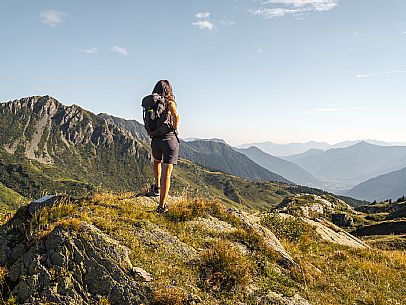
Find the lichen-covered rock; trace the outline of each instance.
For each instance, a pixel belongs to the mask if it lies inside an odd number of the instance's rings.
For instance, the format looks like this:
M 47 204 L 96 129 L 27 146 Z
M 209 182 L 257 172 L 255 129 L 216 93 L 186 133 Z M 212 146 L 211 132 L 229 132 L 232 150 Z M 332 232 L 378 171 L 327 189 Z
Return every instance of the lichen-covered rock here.
M 292 297 L 288 297 L 280 295 L 276 293 L 270 293 L 258 299 L 258 304 L 267 305 L 311 305 L 310 303 L 299 295 L 297 294 Z
M 0 228 L 0 266 L 7 266 L 10 293 L 15 296 L 19 304 L 43 304 L 47 302 L 59 304 L 98 304 L 102 297 L 107 298 L 111 304 L 148 304 L 151 297 L 151 288 L 143 281 L 139 281 L 134 277 L 132 264 L 129 258 L 129 249 L 88 223 L 79 221 L 59 224 L 49 233 L 39 239 L 32 234 L 36 229 L 35 221 L 37 213 L 43 208 L 51 208 L 56 204 L 63 204 L 63 197 L 45 197 L 19 209 L 13 217 Z
M 296 264 L 291 256 L 285 249 L 273 232 L 266 228 L 260 225 L 255 222 L 253 222 L 250 216 L 239 210 L 234 208 L 228 208 L 228 212 L 239 219 L 243 222 L 245 227 L 249 229 L 263 237 L 266 244 L 272 249 L 276 252 L 280 254 L 282 258 L 282 262 L 287 265 L 292 265 L 291 266 Z
M 276 211 L 290 214 L 296 216 L 301 217 L 305 217 L 310 219 L 314 219 L 328 215 L 326 214 L 331 214 L 335 211 L 348 211 L 353 212 L 352 208 L 342 200 L 330 196 L 326 197 L 329 199 L 323 198 L 326 196 L 320 196 L 312 194 L 297 194 L 295 195 L 286 197 L 276 208 Z
M 38 211 L 44 208 L 53 206 L 55 204 L 63 202 L 66 198 L 62 196 L 45 196 L 32 202 L 29 205 L 20 207 L 14 216 L 3 225 L 0 228 L 0 266 L 8 264 L 11 264 L 27 251 L 27 246 L 30 242 L 31 237 L 33 230 L 34 217 Z
M 132 265 L 129 259 L 129 249 L 123 246 L 93 226 L 82 222 L 78 230 L 68 227 L 58 226 L 42 240 L 33 246 L 9 267 L 11 281 L 17 283 L 11 292 L 17 297 L 17 301 L 21 303 L 39 304 L 44 301 L 62 304 L 95 304 L 103 296 L 109 299 L 111 304 L 138 304 L 147 303 L 151 293 L 148 287 L 137 282 L 132 275 Z
M 148 272 L 143 269 L 139 267 L 133 267 L 132 270 L 133 274 L 141 280 L 147 282 L 149 282 L 153 280 L 153 279 L 152 275 L 148 273 Z
M 370 248 L 366 243 L 337 226 L 325 220 L 313 220 L 305 218 L 302 218 L 302 220 L 314 227 L 316 231 L 320 236 L 324 240 L 334 243 L 354 248 Z
M 337 214 L 332 214 L 332 222 L 336 225 L 342 227 L 351 227 L 354 225 L 354 221 L 352 217 L 344 213 L 335 213 Z

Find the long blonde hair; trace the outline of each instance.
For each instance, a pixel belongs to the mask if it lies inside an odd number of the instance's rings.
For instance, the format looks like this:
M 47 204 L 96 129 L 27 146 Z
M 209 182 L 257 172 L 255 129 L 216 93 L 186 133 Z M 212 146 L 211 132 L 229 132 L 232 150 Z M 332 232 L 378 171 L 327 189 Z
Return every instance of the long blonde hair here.
M 154 88 L 152 93 L 156 93 L 162 96 L 168 101 L 172 101 L 176 103 L 175 100 L 175 96 L 174 96 L 172 87 L 168 80 L 162 80 L 158 81 Z

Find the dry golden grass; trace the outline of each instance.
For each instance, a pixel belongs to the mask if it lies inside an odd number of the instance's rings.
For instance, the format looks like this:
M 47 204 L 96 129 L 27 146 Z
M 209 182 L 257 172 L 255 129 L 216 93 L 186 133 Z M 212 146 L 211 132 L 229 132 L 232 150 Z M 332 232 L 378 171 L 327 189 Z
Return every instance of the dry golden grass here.
M 253 271 L 251 263 L 247 256 L 241 252 L 242 251 L 230 242 L 223 240 L 218 240 L 213 242 L 212 246 L 201 254 L 199 269 L 201 276 L 201 285 L 205 290 L 209 290 L 223 292 L 232 293 L 245 287 L 250 283 Z
M 191 198 L 190 200 L 186 199 L 176 200 L 175 204 L 171 205 L 169 211 L 165 216 L 169 219 L 173 221 L 183 221 L 192 220 L 193 218 L 206 216 L 210 214 L 213 215 L 221 215 L 225 213 L 224 208 L 218 200 L 209 201 L 199 198 Z
M 81 217 L 88 220 L 127 246 L 132 250 L 132 260 L 153 273 L 158 287 L 166 287 L 176 281 L 177 285 L 187 290 L 191 288 L 181 283 L 187 283 L 192 286 L 206 285 L 205 293 L 200 293 L 201 298 L 207 301 L 214 292 L 218 297 L 218 291 L 230 291 L 248 284 L 250 277 L 262 292 L 271 290 L 281 293 L 292 295 L 297 292 L 306 297 L 315 305 L 356 304 L 398 304 L 405 297 L 406 277 L 406 259 L 403 251 L 356 250 L 318 241 L 311 230 L 301 230 L 298 239 L 295 231 L 294 238 L 284 238 L 283 243 L 299 263 L 299 268 L 289 270 L 285 273 L 274 272 L 279 268 L 275 265 L 276 257 L 263 244 L 261 237 L 252 233 L 228 213 L 226 208 L 219 202 L 200 199 L 181 198 L 171 203 L 169 212 L 166 216 L 158 215 L 153 212 L 156 205 L 149 199 L 110 194 L 99 194 L 86 205 L 90 210 L 81 212 Z M 131 225 L 142 220 L 153 223 L 164 229 L 184 242 L 196 248 L 205 248 L 202 261 L 206 262 L 196 268 L 177 258 L 161 252 L 148 249 L 130 236 Z M 238 229 L 232 234 L 217 234 L 188 226 L 188 220 L 211 215 L 233 224 Z M 251 256 L 245 257 L 232 245 L 236 242 L 243 244 L 252 252 Z M 226 246 L 212 247 L 206 242 L 215 238 L 222 238 Z M 221 265 L 231 261 L 240 262 L 233 265 L 242 267 L 241 275 L 230 266 Z M 244 298 L 236 292 L 233 299 Z M 237 278 L 241 278 L 242 283 L 233 282 Z M 222 266 L 216 270 L 216 265 Z
M 298 268 L 285 269 L 277 264 L 278 257 L 267 246 L 262 236 L 249 229 L 237 218 L 229 213 L 226 207 L 220 201 L 191 198 L 176 198 L 169 202 L 171 210 L 165 215 L 154 213 L 157 203 L 153 199 L 141 197 L 136 198 L 130 193 L 123 194 L 101 193 L 81 202 L 58 205 L 40 212 L 33 221 L 32 228 L 37 234 L 46 234 L 56 226 L 60 225 L 75 229 L 84 221 L 94 225 L 130 249 L 130 258 L 134 266 L 140 266 L 153 275 L 154 280 L 151 284 L 155 293 L 154 304 L 185 304 L 185 291 L 192 291 L 202 299 L 202 304 L 234 304 L 238 301 L 248 304 L 254 304 L 244 287 L 253 285 L 257 294 L 265 294 L 270 291 L 291 295 L 298 293 L 309 300 L 312 305 L 364 304 L 379 305 L 399 305 L 406 299 L 406 253 L 401 251 L 357 250 L 319 241 L 311 230 L 304 230 L 295 223 L 284 230 L 293 236 L 284 237 L 282 229 L 279 233 L 282 242 L 298 263 Z M 149 223 L 176 237 L 182 242 L 196 249 L 199 258 L 191 262 L 180 254 L 165 251 L 161 243 L 135 238 L 135 230 Z M 189 221 L 201 217 L 206 218 L 210 215 L 229 223 L 236 229 L 232 232 L 210 231 L 198 225 L 199 221 Z M 247 253 L 240 251 L 241 247 L 246 249 Z
M 103 296 L 98 303 L 98 305 L 110 305 L 111 303 L 109 299 L 108 298 L 108 297 Z
M 1 267 L 0 265 L 0 286 L 2 286 L 5 282 L 6 278 L 8 274 L 8 270 L 4 267 Z
M 332 304 L 356 304 L 397 305 L 406 300 L 406 257 L 404 252 L 398 251 L 364 250 L 348 248 L 322 242 L 301 248 L 293 244 L 287 245 L 288 250 L 294 253 L 294 257 L 299 263 L 302 269 L 302 273 L 292 274 L 298 282 L 302 283 L 303 294 L 307 296 L 311 303 L 316 305 Z
M 154 291 L 153 300 L 152 299 L 151 305 L 180 305 L 187 304 L 188 296 L 185 290 L 181 289 L 177 287 L 163 287 L 165 288 L 160 288 Z

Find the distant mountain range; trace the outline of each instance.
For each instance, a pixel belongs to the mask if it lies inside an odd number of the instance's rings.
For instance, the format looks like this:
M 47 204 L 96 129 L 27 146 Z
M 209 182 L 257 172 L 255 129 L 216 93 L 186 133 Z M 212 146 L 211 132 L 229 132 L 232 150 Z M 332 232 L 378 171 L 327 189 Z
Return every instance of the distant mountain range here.
M 180 148 L 180 157 L 193 161 L 195 163 L 214 171 L 219 171 L 252 180 L 275 181 L 286 183 L 291 183 L 289 180 L 262 167 L 243 154 L 235 150 L 230 146 L 220 141 L 199 140 L 195 141 L 183 142 Z
M 295 155 L 304 153 L 310 150 L 325 150 L 336 148 L 343 148 L 351 146 L 356 144 L 360 142 L 365 142 L 376 145 L 385 146 L 406 146 L 406 142 L 387 142 L 375 140 L 356 140 L 354 141 L 346 141 L 331 145 L 331 144 L 325 142 L 309 141 L 311 142 L 301 143 L 277 144 L 272 142 L 250 143 L 237 146 L 237 148 L 248 148 L 252 146 L 258 147 L 263 151 L 274 156 L 281 157 L 286 157 L 285 159 L 290 160 L 287 156 Z
M 294 162 L 295 161 L 306 157 L 320 154 L 326 151 L 323 150 L 321 149 L 310 149 L 303 153 L 287 156 L 281 157 L 279 158 L 285 159 L 285 160 Z
M 284 177 L 293 182 L 302 185 L 313 186 L 318 186 L 323 183 L 311 174 L 303 169 L 299 166 L 291 162 L 285 160 L 268 154 L 256 147 L 253 146 L 245 149 L 240 149 L 236 148 L 235 150 L 242 153 L 252 160 L 256 163 L 265 168 Z
M 385 174 L 395 170 L 398 170 L 406 166 L 406 146 L 380 146 L 364 142 L 360 142 L 356 144 L 345 148 L 330 149 L 324 152 L 319 152 L 312 154 L 305 154 L 295 157 L 293 162 L 300 166 L 324 182 L 342 184 L 342 189 L 349 189 L 362 182 L 382 174 Z
M 406 195 L 406 168 L 383 175 L 370 179 L 356 186 L 344 194 L 354 198 L 362 200 L 375 201 L 382 201 L 388 199 L 395 200 L 405 195 Z

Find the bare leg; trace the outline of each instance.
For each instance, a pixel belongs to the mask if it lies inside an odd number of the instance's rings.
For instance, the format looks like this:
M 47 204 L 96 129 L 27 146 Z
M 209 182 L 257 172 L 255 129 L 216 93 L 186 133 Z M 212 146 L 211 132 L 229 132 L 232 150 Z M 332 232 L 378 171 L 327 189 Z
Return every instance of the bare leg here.
M 159 187 L 160 187 L 161 173 L 161 169 L 162 169 L 161 165 L 161 161 L 159 160 L 154 160 L 154 164 L 153 168 L 155 180 L 155 185 Z
M 173 169 L 173 164 L 162 163 L 162 167 L 161 186 L 160 191 L 160 195 L 159 206 L 163 207 L 164 204 L 168 194 L 169 193 L 170 185 L 171 174 Z

